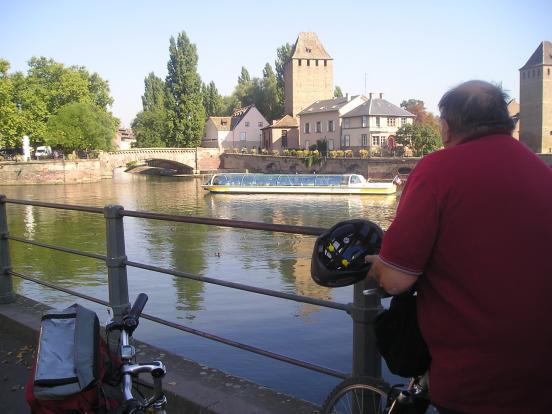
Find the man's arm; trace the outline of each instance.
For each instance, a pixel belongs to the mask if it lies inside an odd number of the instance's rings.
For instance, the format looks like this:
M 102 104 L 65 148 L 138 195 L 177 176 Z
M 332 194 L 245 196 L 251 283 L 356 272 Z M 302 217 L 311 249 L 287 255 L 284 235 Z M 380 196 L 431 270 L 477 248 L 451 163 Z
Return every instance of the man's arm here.
M 368 255 L 365 259 L 366 264 L 371 262 L 372 266 L 367 276 L 374 278 L 383 289 L 389 294 L 393 296 L 408 291 L 418 279 L 418 275 L 404 272 L 394 267 L 392 267 L 383 262 L 377 255 Z

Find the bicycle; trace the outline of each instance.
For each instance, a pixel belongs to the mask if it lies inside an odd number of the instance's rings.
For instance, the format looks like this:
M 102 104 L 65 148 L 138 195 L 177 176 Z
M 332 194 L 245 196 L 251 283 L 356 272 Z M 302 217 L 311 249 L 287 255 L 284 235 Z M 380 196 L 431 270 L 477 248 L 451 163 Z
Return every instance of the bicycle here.
M 136 299 L 130 311 L 123 318 L 121 322 L 110 321 L 106 327 L 106 333 L 108 334 L 113 331 L 120 331 L 120 337 L 118 353 L 122 363 L 120 369 L 123 386 L 123 404 L 117 412 L 123 414 L 138 414 L 143 413 L 166 414 L 165 408 L 167 403 L 162 387 L 162 380 L 166 373 L 166 368 L 162 361 L 155 361 L 148 363 L 137 363 L 135 360 L 136 351 L 133 345 L 129 344 L 133 333 L 138 326 L 140 316 L 148 299 L 146 294 L 140 293 Z M 135 398 L 132 392 L 133 384 L 133 379 L 143 373 L 149 373 L 153 380 L 153 395 L 149 398 Z
M 371 377 L 352 377 L 344 380 L 333 389 L 322 406 L 321 414 L 382 414 L 425 413 L 430 405 L 429 394 L 429 387 L 427 375 L 410 378 L 408 385 L 399 384 L 391 386 L 383 380 Z M 382 298 L 390 296 L 380 288 L 363 290 L 364 295 L 376 294 Z

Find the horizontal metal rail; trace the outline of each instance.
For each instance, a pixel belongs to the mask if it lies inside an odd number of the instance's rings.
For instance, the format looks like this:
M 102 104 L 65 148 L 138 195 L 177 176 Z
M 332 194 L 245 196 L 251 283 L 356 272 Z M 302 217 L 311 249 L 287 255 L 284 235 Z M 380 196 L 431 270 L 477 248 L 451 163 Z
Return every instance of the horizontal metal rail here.
M 126 265 L 152 271 L 195 280 L 246 291 L 280 298 L 294 301 L 304 303 L 316 305 L 323 307 L 331 308 L 348 312 L 350 311 L 351 305 L 318 299 L 299 295 L 280 292 L 262 288 L 255 287 L 234 282 L 226 281 L 209 277 L 201 276 L 179 271 L 175 271 L 158 267 L 130 261 L 126 261 Z
M 107 260 L 107 256 L 94 253 L 85 252 L 74 249 L 61 247 L 48 244 L 16 236 L 9 235 L 5 238 L 19 242 L 49 249 L 63 252 L 92 258 L 100 260 L 105 261 Z
M 70 205 L 54 203 L 36 201 L 32 201 L 15 199 L 11 199 L 7 198 L 6 201 L 7 203 L 23 205 L 29 205 L 39 207 L 52 208 L 54 209 L 71 210 L 92 213 L 101 214 L 105 213 L 103 208 L 86 206 L 78 205 Z
M 244 291 L 280 298 L 297 302 L 309 304 L 350 312 L 351 304 L 346 304 L 318 299 L 305 296 L 281 292 L 218 279 L 164 268 L 160 267 L 127 260 L 123 260 L 123 264 L 142 269 L 174 276 L 218 285 Z M 21 237 L 8 235 L 7 238 L 15 241 L 40 247 L 97 259 L 104 261 L 108 259 L 106 256 L 93 253 L 84 252 L 73 249 L 60 247 L 27 239 Z
M 144 313 L 142 313 L 141 317 L 156 323 L 211 340 L 236 348 L 261 355 L 267 357 L 327 375 L 343 379 L 348 378 L 347 374 L 325 367 L 320 366 L 269 351 L 249 345 L 217 336 L 200 330 L 195 329 Z M 73 290 L 61 287 L 57 285 L 34 278 L 15 271 L 9 271 L 8 273 L 26 280 L 90 301 L 109 307 L 110 305 L 108 302 L 89 296 Z

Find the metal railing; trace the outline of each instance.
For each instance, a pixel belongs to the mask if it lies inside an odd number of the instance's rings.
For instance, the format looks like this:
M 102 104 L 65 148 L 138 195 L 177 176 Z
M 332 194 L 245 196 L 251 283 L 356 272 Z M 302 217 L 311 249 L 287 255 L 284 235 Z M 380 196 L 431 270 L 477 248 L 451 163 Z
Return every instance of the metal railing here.
M 126 256 L 123 219 L 127 217 L 218 226 L 245 229 L 316 236 L 322 233 L 325 229 L 319 228 L 190 216 L 186 216 L 127 210 L 118 205 L 109 205 L 103 208 L 13 199 L 0 194 L 0 303 L 9 303 L 15 301 L 12 280 L 14 276 L 112 308 L 114 318 L 119 321 L 130 307 L 129 301 L 127 275 L 127 266 L 245 291 L 347 312 L 353 319 L 353 341 L 352 374 L 381 377 L 381 359 L 376 349 L 372 322 L 375 314 L 381 310 L 380 298 L 376 295 L 364 295 L 363 290 L 374 287 L 372 281 L 367 280 L 355 285 L 353 302 L 346 304 L 299 295 L 281 292 L 155 266 L 128 260 Z M 8 234 L 7 204 L 24 205 L 46 208 L 77 211 L 94 214 L 102 214 L 106 222 L 106 255 L 86 252 L 52 245 Z M 9 246 L 9 240 L 39 247 L 87 257 L 103 261 L 107 264 L 109 298 L 108 302 L 50 283 L 32 277 L 12 269 Z M 148 314 L 142 314 L 144 318 L 169 327 L 284 362 L 338 378 L 347 378 L 348 374 L 228 339 L 195 329 Z

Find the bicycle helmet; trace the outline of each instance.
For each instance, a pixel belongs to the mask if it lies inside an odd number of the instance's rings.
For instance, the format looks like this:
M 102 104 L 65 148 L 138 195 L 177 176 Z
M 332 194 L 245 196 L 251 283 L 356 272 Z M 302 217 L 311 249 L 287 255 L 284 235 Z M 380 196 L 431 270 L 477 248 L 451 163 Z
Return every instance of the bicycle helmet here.
M 342 287 L 356 283 L 365 278 L 371 264 L 364 261 L 365 256 L 378 253 L 383 239 L 383 230 L 376 224 L 368 220 L 354 219 L 340 222 L 318 237 L 314 246 L 311 263 L 311 277 L 317 284 L 327 287 Z

